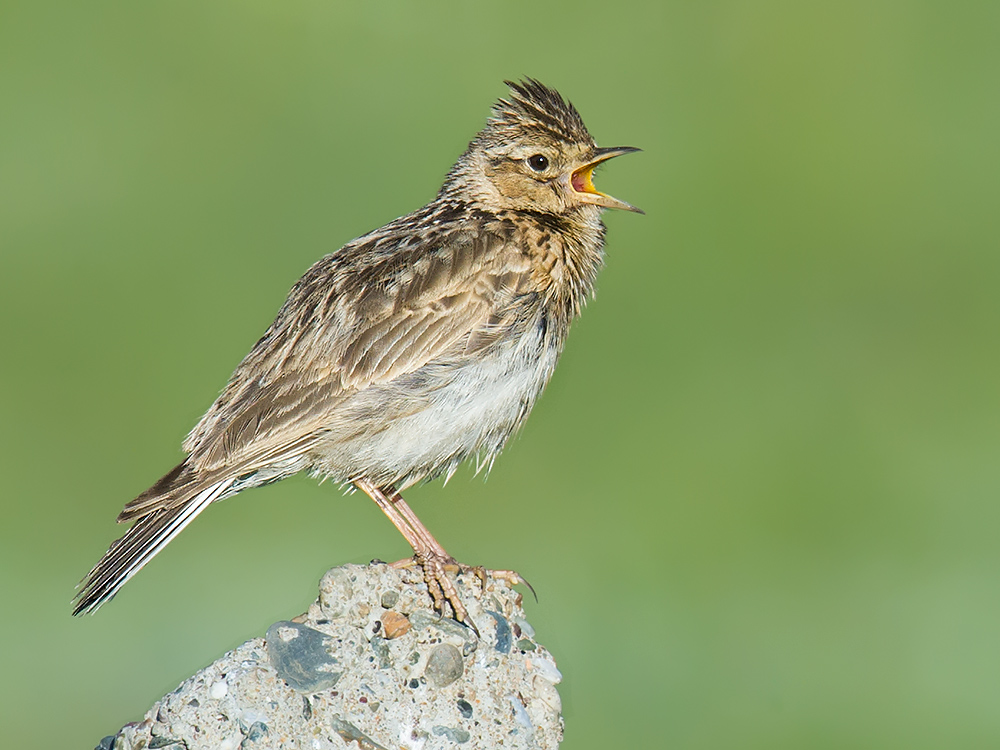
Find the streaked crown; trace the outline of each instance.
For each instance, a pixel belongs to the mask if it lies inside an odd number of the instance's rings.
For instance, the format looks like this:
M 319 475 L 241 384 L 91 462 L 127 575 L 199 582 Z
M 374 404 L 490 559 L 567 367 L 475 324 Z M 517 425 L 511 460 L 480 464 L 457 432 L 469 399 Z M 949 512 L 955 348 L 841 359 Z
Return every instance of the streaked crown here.
M 476 139 L 483 145 L 506 142 L 528 135 L 536 135 L 558 142 L 593 145 L 594 141 L 576 108 L 556 91 L 530 77 L 519 83 L 505 81 L 511 92 L 510 98 L 497 100 L 486 126 Z
M 638 210 L 629 204 L 599 192 L 593 185 L 592 174 L 597 166 L 615 156 L 637 150 L 632 148 L 598 148 L 575 107 L 554 90 L 530 77 L 519 83 L 507 81 L 511 96 L 497 101 L 486 124 L 449 172 L 439 194 L 440 199 L 472 203 L 488 211 L 519 211 L 554 214 L 578 213 L 586 223 L 599 224 L 598 213 L 593 207 Z

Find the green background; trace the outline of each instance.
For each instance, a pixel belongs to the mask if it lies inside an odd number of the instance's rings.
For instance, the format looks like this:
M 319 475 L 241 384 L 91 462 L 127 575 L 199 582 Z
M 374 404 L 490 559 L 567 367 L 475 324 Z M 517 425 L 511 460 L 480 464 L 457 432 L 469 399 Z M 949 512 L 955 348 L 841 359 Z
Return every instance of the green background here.
M 180 459 L 179 443 L 276 312 L 292 282 L 320 255 L 428 201 L 511 77 L 535 76 L 571 97 L 600 143 L 645 149 L 605 168 L 598 185 L 648 212 L 608 215 L 608 264 L 547 393 L 486 484 L 469 471 L 411 492 L 408 499 L 453 554 L 466 562 L 519 569 L 539 590 L 528 616 L 564 671 L 565 748 L 974 748 L 1000 744 L 1000 2 L 342 3 L 339 2 L 4 3 L 0 11 L 0 456 L 1 720 L 4 747 L 91 747 L 214 657 L 307 607 L 327 566 L 407 555 L 406 544 L 369 501 L 301 476 L 212 507 L 94 618 L 68 616 L 74 585 L 120 532 L 113 520 L 120 507 Z

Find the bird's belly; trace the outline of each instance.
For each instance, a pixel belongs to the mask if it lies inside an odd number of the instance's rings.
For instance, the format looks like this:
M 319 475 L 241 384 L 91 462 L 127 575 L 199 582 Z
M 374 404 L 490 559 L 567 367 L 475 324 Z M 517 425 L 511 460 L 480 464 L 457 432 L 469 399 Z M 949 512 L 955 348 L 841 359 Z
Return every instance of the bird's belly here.
M 443 473 L 449 476 L 464 459 L 477 454 L 480 467 L 490 465 L 504 444 L 526 416 L 551 375 L 558 356 L 558 347 L 546 337 L 544 327 L 536 326 L 517 338 L 492 347 L 487 355 L 432 363 L 387 385 L 367 388 L 348 401 L 314 454 L 313 470 L 342 482 L 360 478 L 400 489 Z

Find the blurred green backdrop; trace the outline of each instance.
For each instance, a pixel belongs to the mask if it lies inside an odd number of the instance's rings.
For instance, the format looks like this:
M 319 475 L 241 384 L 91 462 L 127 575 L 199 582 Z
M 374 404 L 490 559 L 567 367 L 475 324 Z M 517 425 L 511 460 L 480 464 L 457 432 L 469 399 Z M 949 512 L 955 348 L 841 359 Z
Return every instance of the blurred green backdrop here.
M 563 669 L 567 748 L 967 748 L 1000 746 L 1000 355 L 1000 2 L 835 2 L 464 3 L 188 2 L 5 3 L 0 13 L 0 461 L 4 480 L 0 552 L 3 744 L 8 747 L 91 747 L 222 652 L 305 608 L 324 569 L 335 564 L 402 557 L 408 548 L 371 502 L 301 477 L 211 508 L 94 618 L 70 619 L 73 586 L 120 532 L 112 521 L 122 505 L 179 460 L 179 442 L 274 315 L 293 281 L 323 253 L 428 201 L 511 77 L 536 76 L 571 97 L 600 143 L 645 148 L 602 172 L 601 187 L 646 209 L 648 216 L 609 214 L 608 266 L 545 397 L 486 483 L 465 473 L 412 492 L 411 504 L 461 560 L 521 570 L 539 590 L 528 614 Z

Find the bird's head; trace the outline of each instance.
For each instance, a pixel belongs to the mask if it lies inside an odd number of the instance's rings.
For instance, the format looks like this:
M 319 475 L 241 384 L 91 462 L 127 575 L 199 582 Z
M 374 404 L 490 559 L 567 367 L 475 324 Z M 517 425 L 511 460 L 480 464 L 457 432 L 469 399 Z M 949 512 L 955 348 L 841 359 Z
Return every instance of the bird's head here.
M 641 209 L 596 190 L 592 178 L 596 167 L 611 158 L 639 150 L 631 147 L 599 148 L 587 130 L 577 110 L 555 90 L 530 78 L 520 83 L 506 82 L 511 92 L 510 99 L 501 99 L 495 104 L 486 126 L 470 144 L 469 148 L 450 173 L 442 193 L 457 193 L 480 204 L 488 210 L 514 210 L 561 214 L 587 206 L 622 209 L 642 213 Z

